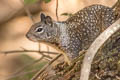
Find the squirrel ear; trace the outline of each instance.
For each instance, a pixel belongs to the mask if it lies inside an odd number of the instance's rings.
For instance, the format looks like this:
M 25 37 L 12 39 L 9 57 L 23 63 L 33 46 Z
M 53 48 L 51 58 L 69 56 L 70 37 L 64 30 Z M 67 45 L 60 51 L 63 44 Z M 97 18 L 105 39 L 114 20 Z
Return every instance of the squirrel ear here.
M 45 21 L 45 17 L 46 18 L 44 14 L 42 12 L 40 16 L 41 20 L 41 21 Z
M 52 18 L 50 16 L 46 16 L 46 21 L 45 19 L 46 23 L 48 23 L 52 24 Z

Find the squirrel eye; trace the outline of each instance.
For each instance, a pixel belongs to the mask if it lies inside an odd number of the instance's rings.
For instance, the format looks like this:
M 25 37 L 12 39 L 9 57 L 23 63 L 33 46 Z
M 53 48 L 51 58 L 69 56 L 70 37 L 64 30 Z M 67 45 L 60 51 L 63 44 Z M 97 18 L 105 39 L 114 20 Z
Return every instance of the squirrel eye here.
M 39 33 L 43 32 L 43 28 L 42 27 L 38 27 L 37 29 L 36 27 L 36 32 L 40 32 Z

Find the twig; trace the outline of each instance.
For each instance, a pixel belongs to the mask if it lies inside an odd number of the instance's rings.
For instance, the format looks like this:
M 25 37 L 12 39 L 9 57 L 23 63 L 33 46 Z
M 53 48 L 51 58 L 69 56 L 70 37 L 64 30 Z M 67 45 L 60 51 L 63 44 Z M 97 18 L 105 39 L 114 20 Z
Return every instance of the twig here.
M 43 73 L 48 66 L 49 66 L 56 60 L 63 55 L 61 54 L 58 55 L 51 61 L 42 68 L 35 76 L 32 76 L 34 77 L 30 80 L 35 80 L 39 77 L 41 73 Z
M 113 9 L 119 5 L 120 4 L 120 0 L 116 0 L 118 1 L 112 6 L 112 10 Z
M 24 69 L 30 67 L 28 66 L 32 67 L 29 65 L 32 65 L 38 62 L 44 58 L 45 57 L 41 57 L 41 58 L 32 62 L 27 64 L 12 74 L 14 76 L 6 76 L 8 77 L 7 80 L 18 76 L 22 74 L 22 76 L 24 72 L 22 73 L 22 72 Z
M 43 54 L 43 53 L 54 54 L 55 55 L 60 53 L 53 52 L 43 51 L 31 50 L 14 50 L 12 51 L 1 51 L 0 53 L 6 54 L 15 53 L 28 52 L 32 52 L 41 53 L 41 55 L 47 58 L 51 59 L 53 58 L 48 55 Z
M 42 44 L 38 43 L 39 51 L 41 51 L 41 45 Z
M 57 21 L 59 21 L 58 14 L 58 0 L 56 0 L 56 13 Z
M 39 53 L 39 51 L 37 50 L 13 50 L 9 51 L 0 51 L 0 53 L 6 54 L 15 53 L 28 52 L 34 52 Z M 40 53 L 44 53 L 56 55 L 60 53 L 54 52 L 42 51 L 40 51 Z
M 91 67 L 91 64 L 95 55 L 100 48 L 110 36 L 114 34 L 114 33 L 120 29 L 120 19 L 118 20 L 109 27 L 103 32 L 99 35 L 101 36 L 98 36 L 94 42 L 92 44 L 88 50 L 85 54 L 84 61 L 83 59 L 83 64 L 81 70 L 80 80 L 88 80 L 89 78 L 90 71 Z
M 34 24 L 35 22 L 35 20 L 34 20 L 32 15 L 31 14 L 29 10 L 24 3 L 24 0 L 20 0 L 24 7 L 24 9 L 27 14 Z

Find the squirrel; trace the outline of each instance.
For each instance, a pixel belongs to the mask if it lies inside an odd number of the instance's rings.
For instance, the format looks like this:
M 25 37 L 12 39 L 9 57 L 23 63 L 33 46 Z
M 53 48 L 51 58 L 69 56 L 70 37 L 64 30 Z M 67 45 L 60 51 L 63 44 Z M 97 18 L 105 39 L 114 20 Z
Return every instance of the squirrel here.
M 93 4 L 95 5 L 91 5 L 82 9 L 76 13 L 74 14 L 65 21 L 55 21 L 49 16 L 45 16 L 42 12 L 40 16 L 41 20 L 40 22 L 36 23 L 33 25 L 32 26 L 26 35 L 28 39 L 29 39 L 36 42 L 42 42 L 46 43 L 53 44 L 58 48 L 64 52 L 66 54 L 64 54 L 68 59 L 70 61 L 79 56 L 79 52 L 83 50 L 87 50 L 90 46 L 91 44 L 99 35 L 101 33 L 108 27 L 117 20 L 120 18 L 119 14 L 115 12 L 112 8 L 98 4 Z

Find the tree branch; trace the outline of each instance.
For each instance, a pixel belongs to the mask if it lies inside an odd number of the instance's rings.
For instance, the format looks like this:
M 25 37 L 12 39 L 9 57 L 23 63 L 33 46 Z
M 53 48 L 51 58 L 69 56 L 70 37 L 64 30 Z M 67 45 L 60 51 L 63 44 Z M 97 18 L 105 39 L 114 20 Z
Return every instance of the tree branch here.
M 89 78 L 90 71 L 91 67 L 91 62 L 92 64 L 93 59 L 97 52 L 100 48 L 105 42 L 105 40 L 106 42 L 108 38 L 109 40 L 110 36 L 111 36 L 117 31 L 120 29 L 120 19 L 118 20 L 109 27 L 103 32 L 99 35 L 101 36 L 98 36 L 94 42 L 92 44 L 88 50 L 85 54 L 84 61 L 83 59 L 83 64 L 81 70 L 80 80 L 88 80 Z
M 38 78 L 41 74 L 42 73 L 49 67 L 47 66 L 49 66 L 60 57 L 63 55 L 61 54 L 58 55 L 51 61 L 46 65 L 39 71 L 38 71 L 37 75 L 36 73 L 34 77 L 33 75 L 33 78 L 30 80 L 37 80 Z

